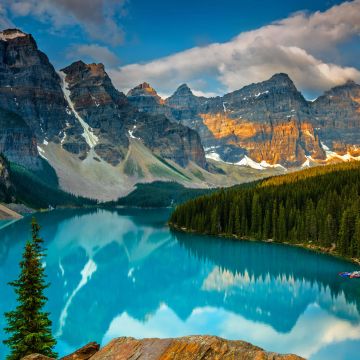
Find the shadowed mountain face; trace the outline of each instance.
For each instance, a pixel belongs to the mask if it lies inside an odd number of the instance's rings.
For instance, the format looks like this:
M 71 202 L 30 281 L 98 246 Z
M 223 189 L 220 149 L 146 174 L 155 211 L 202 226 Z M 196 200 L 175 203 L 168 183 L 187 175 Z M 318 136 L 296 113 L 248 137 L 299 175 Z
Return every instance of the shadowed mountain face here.
M 16 113 L 22 117 L 37 137 L 39 142 L 42 142 L 45 137 L 50 140 L 56 140 L 61 132 L 65 127 L 67 122 L 71 126 L 75 126 L 75 119 L 73 115 L 67 111 L 67 105 L 60 84 L 60 80 L 58 75 L 45 54 L 38 49 L 35 41 L 30 34 L 26 34 L 14 29 L 1 32 L 0 45 L 0 67 L 1 71 L 0 82 L 0 107 Z
M 15 162 L 28 168 L 36 170 L 42 168 L 41 161 L 38 155 L 36 137 L 24 120 L 18 115 L 12 112 L 0 108 L 0 153 L 3 153 L 9 161 Z
M 221 97 L 212 98 L 196 97 L 186 84 L 181 85 L 174 94 L 163 102 L 158 100 L 151 103 L 148 97 L 157 95 L 153 92 L 147 94 L 147 106 L 141 110 L 156 113 L 166 113 L 169 118 L 184 124 L 198 131 L 209 157 L 237 163 L 245 155 L 258 162 L 265 161 L 270 164 L 278 163 L 287 166 L 299 166 L 309 160 L 320 163 L 336 158 L 335 152 L 341 155 L 348 154 L 348 157 L 359 155 L 360 107 L 359 85 L 352 82 L 330 90 L 314 102 L 307 102 L 287 74 L 280 73 L 263 82 L 250 85 Z M 141 94 L 130 91 L 129 100 L 136 106 L 141 106 Z
M 152 337 L 175 337 L 190 334 L 210 334 L 232 339 L 242 339 L 276 352 L 297 353 L 307 358 L 337 339 L 338 343 L 346 343 L 347 339 L 359 340 L 360 313 L 359 290 L 354 284 L 354 280 L 347 280 L 338 276 L 339 271 L 359 269 L 355 265 L 330 257 L 291 247 L 273 244 L 233 241 L 204 236 L 171 232 L 166 226 L 169 210 L 122 209 L 117 211 L 88 210 L 64 210 L 38 214 L 38 220 L 43 225 L 42 235 L 46 241 L 47 253 L 46 270 L 51 286 L 47 291 L 49 299 L 48 307 L 58 341 L 60 354 L 67 354 L 91 340 L 106 343 L 117 336 Z M 0 305 L 2 313 L 15 305 L 15 298 L 11 288 L 5 284 L 16 277 L 23 244 L 29 233 L 28 219 L 24 219 L 1 230 L 0 267 L 2 301 Z M 0 355 L 4 357 L 4 347 L 0 347 Z M 0 330 L 0 341 L 5 336 Z

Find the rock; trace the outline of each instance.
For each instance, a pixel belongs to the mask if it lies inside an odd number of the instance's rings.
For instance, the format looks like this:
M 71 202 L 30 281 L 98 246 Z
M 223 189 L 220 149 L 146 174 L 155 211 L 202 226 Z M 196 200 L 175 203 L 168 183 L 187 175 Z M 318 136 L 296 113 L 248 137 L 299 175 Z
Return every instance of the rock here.
M 132 338 L 124 337 L 116 339 L 112 341 L 93 356 L 90 360 L 155 360 L 159 359 L 186 360 L 209 359 L 235 360 L 301 360 L 301 357 L 294 355 L 283 355 L 267 352 L 260 348 L 246 342 L 225 340 L 214 336 L 189 336 L 185 337 L 172 339 L 147 339 L 139 340 Z
M 22 358 L 21 360 L 56 360 L 54 359 L 43 355 L 37 354 L 31 354 L 33 355 L 28 355 Z
M 99 351 L 100 347 L 100 345 L 95 342 L 91 342 L 80 349 L 69 355 L 62 358 L 60 359 L 63 360 L 87 360 L 91 358 Z

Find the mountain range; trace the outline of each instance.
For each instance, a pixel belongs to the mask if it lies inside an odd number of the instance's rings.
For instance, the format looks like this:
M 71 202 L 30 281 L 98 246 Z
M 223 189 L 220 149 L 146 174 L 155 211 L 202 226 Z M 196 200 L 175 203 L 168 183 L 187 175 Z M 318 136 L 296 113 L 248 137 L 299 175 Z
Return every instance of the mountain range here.
M 60 188 L 72 193 L 101 200 L 113 200 L 131 191 L 137 183 L 157 180 L 176 181 L 186 186 L 199 188 L 225 186 L 276 174 L 299 167 L 355 159 L 360 156 L 360 86 L 351 81 L 330 90 L 314 101 L 306 101 L 287 74 L 276 74 L 268 80 L 248 86 L 220 97 L 209 98 L 195 96 L 186 84 L 181 85 L 170 98 L 162 99 L 148 83 L 144 83 L 124 94 L 116 89 L 102 64 L 87 64 L 77 61 L 57 72 L 45 54 L 39 50 L 33 36 L 16 29 L 0 31 L 0 150 L 9 160 L 33 171 L 40 171 L 45 159 L 57 173 Z

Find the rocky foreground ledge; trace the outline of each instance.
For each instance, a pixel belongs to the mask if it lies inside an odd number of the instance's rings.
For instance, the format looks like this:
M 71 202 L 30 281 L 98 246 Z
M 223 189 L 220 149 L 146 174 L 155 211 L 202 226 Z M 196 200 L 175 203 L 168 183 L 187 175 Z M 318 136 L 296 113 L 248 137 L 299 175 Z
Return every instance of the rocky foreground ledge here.
M 210 359 L 223 360 L 305 360 L 302 358 L 292 354 L 283 355 L 266 351 L 249 343 L 242 341 L 231 341 L 213 336 L 188 336 L 184 337 L 171 339 L 160 339 L 154 338 L 138 340 L 130 337 L 123 337 L 112 340 L 110 343 L 101 349 L 99 345 L 95 343 L 90 343 L 74 353 L 63 358 L 60 360 L 164 360 L 210 360 Z M 45 356 L 34 354 L 26 357 L 22 360 L 53 360 Z

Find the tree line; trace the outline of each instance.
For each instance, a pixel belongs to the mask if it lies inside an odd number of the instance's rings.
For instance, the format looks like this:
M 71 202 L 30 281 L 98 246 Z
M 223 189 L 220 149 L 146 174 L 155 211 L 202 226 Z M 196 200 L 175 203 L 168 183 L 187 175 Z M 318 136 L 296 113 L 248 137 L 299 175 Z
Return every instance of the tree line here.
M 264 239 L 271 239 L 278 242 L 286 242 L 300 244 L 313 244 L 326 248 L 335 247 L 339 254 L 349 257 L 360 258 L 360 164 L 356 162 L 313 168 L 268 179 L 247 188 L 237 187 L 227 190 L 223 189 L 213 194 L 194 199 L 178 206 L 172 214 L 169 222 L 170 226 L 203 233 L 215 235 L 236 236 L 241 238 Z

